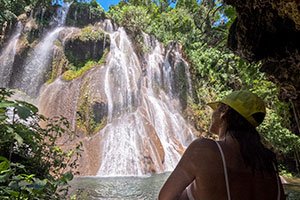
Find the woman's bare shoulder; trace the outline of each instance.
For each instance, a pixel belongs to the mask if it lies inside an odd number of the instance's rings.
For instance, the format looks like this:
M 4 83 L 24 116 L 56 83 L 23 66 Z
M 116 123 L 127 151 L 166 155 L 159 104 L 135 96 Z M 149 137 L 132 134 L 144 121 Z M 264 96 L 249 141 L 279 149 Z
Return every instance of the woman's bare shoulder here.
M 195 139 L 190 145 L 189 147 L 194 148 L 208 148 L 213 146 L 215 147 L 216 145 L 214 140 L 206 138 L 198 137 L 200 138 Z
M 196 154 L 198 156 L 203 155 L 203 154 L 207 155 L 211 153 L 215 153 L 217 149 L 217 147 L 214 140 L 206 138 L 197 138 L 189 145 L 186 151 L 187 154 Z

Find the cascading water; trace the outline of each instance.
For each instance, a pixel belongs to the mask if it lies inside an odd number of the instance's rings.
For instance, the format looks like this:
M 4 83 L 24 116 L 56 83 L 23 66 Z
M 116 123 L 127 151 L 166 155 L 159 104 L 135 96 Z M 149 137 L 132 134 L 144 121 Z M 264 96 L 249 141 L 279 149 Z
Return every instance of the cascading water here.
M 23 28 L 22 23 L 18 21 L 17 26 L 15 32 L 12 36 L 8 43 L 6 47 L 4 47 L 0 55 L 0 78 L 1 76 L 0 83 L 0 87 L 8 87 L 8 85 L 12 71 L 12 67 L 14 62 L 19 37 Z
M 184 68 L 184 72 L 186 76 L 187 86 L 187 90 L 190 97 L 193 97 L 192 88 L 191 78 L 188 66 L 188 64 L 183 58 L 181 53 L 179 53 L 179 49 L 176 49 L 175 53 L 176 55 L 175 57 L 176 59 L 174 64 L 175 68 L 181 65 L 183 65 Z
M 144 96 L 148 106 L 147 108 L 151 121 L 155 128 L 164 149 L 165 154 L 164 163 L 164 170 L 168 171 L 173 170 L 181 155 L 179 154 L 182 149 L 181 144 L 185 146 L 188 144 L 188 136 L 193 136 L 185 121 L 179 113 L 180 107 L 178 100 L 176 102 L 174 91 L 171 86 L 174 81 L 170 64 L 168 60 L 168 57 L 172 48 L 168 49 L 165 59 L 163 56 L 163 49 L 157 40 L 152 41 L 152 48 L 147 60 L 147 80 L 150 84 L 148 86 L 146 95 Z M 145 44 L 151 44 L 149 35 L 144 35 Z M 181 60 L 180 54 L 175 51 L 175 60 Z M 157 88 L 165 88 L 165 90 L 159 89 Z
M 164 92 L 163 88 L 170 87 L 170 75 L 171 67 L 165 65 L 169 64 L 162 55 L 163 50 L 157 40 L 149 55 L 147 61 L 147 75 L 143 73 L 139 60 L 127 35 L 123 28 L 119 28 L 118 30 L 110 34 L 111 40 L 110 52 L 107 59 L 107 69 L 105 79 L 105 91 L 108 103 L 108 123 L 104 129 L 99 133 L 102 137 L 101 144 L 102 151 L 101 160 L 101 164 L 97 174 L 99 176 L 124 176 L 141 175 L 149 173 L 166 171 L 174 169 L 184 150 L 183 144 L 187 144 L 188 140 L 192 138 L 192 133 L 185 121 L 181 116 L 178 109 L 169 102 L 176 102 L 171 93 Z M 165 84 L 163 79 L 167 79 Z
M 65 2 L 61 8 L 60 6 L 57 10 L 56 16 L 54 16 L 52 22 L 57 24 L 56 25 L 59 27 L 64 26 L 68 12 L 71 4 L 67 2 Z
M 40 87 L 45 81 L 45 75 L 48 70 L 49 72 L 49 66 L 52 56 L 54 42 L 57 38 L 59 33 L 63 28 L 62 26 L 65 21 L 69 6 L 69 4 L 66 4 L 62 7 L 58 8 L 56 18 L 55 16 L 53 21 L 57 23 L 57 27 L 48 33 L 35 48 L 31 54 L 33 55 L 26 59 L 21 76 L 14 82 L 12 87 L 20 90 L 24 92 L 33 97 L 35 97 L 38 95 Z
M 83 76 L 71 81 L 65 81 L 60 77 L 50 84 L 44 85 L 41 91 L 39 107 L 41 113 L 49 117 L 63 115 L 67 117 L 72 124 L 73 129 L 82 135 L 82 141 L 84 145 L 84 151 L 81 160 L 80 175 L 115 176 L 136 176 L 173 170 L 185 149 L 193 138 L 191 129 L 181 115 L 181 105 L 175 85 L 177 73 L 176 68 L 185 63 L 176 46 L 165 48 L 156 39 L 144 34 L 144 44 L 149 47 L 149 51 L 144 58 L 138 57 L 132 44 L 124 28 L 116 28 L 109 20 L 105 20 L 100 26 L 110 38 L 110 50 L 105 60 L 105 65 L 94 68 L 86 72 Z M 78 126 L 77 119 L 84 120 L 83 112 L 87 110 L 89 104 L 91 109 L 98 104 L 105 104 L 105 117 L 106 125 L 100 130 L 87 137 L 82 128 Z M 181 76 L 189 77 L 185 72 L 185 64 Z M 94 114 L 100 114 L 98 109 Z M 65 38 L 69 38 L 67 33 Z M 86 103 L 82 106 L 86 98 Z
M 49 33 L 37 46 L 33 52 L 32 51 L 33 56 L 29 58 L 25 61 L 24 70 L 22 73 L 21 79 L 15 82 L 13 87 L 25 92 L 29 95 L 34 97 L 38 94 L 40 86 L 44 83 L 45 79 L 44 77 L 45 73 L 49 70 L 48 67 L 49 63 L 51 59 L 51 52 L 53 47 L 53 43 L 56 39 L 58 35 L 58 34 L 63 28 L 60 27 Z

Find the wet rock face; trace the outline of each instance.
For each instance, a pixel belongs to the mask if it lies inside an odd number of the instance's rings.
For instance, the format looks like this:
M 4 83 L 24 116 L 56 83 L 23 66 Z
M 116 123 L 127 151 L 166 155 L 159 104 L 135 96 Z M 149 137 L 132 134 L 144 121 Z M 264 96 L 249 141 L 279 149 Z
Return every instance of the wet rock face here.
M 94 42 L 92 41 L 82 41 L 78 39 L 75 40 L 66 42 L 65 47 L 65 52 L 67 57 L 73 64 L 77 65 L 77 63 L 79 64 L 84 63 L 88 60 L 99 60 L 102 56 L 104 52 L 103 45 L 103 41 Z
M 276 83 L 280 90 L 280 94 L 279 98 L 283 101 L 291 101 L 294 103 L 296 111 L 300 109 L 300 36 L 300 5 L 299 1 L 293 0 L 287 1 L 263 0 L 250 0 L 246 1 L 236 0 L 224 0 L 225 3 L 234 7 L 237 13 L 237 17 L 230 29 L 228 41 L 228 46 L 234 53 L 251 62 L 262 61 L 261 71 L 265 72 L 270 79 L 271 80 Z
M 96 124 L 97 123 L 101 123 L 104 117 L 107 117 L 108 113 L 108 105 L 103 102 L 96 102 L 92 105 L 93 111 L 94 114 L 95 112 L 95 116 L 94 116 Z

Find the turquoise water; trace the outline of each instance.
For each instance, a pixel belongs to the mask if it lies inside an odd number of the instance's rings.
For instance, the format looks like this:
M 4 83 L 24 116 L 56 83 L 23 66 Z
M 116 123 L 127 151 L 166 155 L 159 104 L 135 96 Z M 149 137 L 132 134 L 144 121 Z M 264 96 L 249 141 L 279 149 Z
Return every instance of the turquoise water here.
M 160 189 L 165 181 L 168 177 L 170 173 L 162 173 L 164 174 L 159 174 L 142 177 L 109 177 L 105 178 L 101 177 L 86 177 L 78 178 L 74 179 L 71 183 L 71 196 L 78 189 L 82 190 L 82 196 L 78 199 L 95 200 L 156 200 L 158 196 Z M 285 184 L 284 186 L 285 192 L 288 196 L 287 200 L 300 200 L 300 185 L 291 185 Z
M 163 173 L 149 176 L 141 177 L 109 177 L 105 178 L 101 177 L 86 177 L 78 178 L 74 179 L 71 183 L 71 196 L 77 189 L 81 189 L 83 192 L 83 196 L 87 196 L 86 199 L 89 200 L 115 200 L 119 199 L 124 200 L 153 200 L 157 199 L 160 189 L 170 173 Z

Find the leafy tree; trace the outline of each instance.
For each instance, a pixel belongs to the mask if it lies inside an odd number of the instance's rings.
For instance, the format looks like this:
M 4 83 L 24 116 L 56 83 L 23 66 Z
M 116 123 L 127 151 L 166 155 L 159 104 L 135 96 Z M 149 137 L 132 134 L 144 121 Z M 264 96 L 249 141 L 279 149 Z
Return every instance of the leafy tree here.
M 58 144 L 59 137 L 68 135 L 71 139 L 77 137 L 72 132 L 68 131 L 69 125 L 66 119 L 62 117 L 58 118 L 48 119 L 38 114 L 38 109 L 34 106 L 28 103 L 21 101 L 12 101 L 7 99 L 13 93 L 1 87 L 0 92 L 0 183 L 0 199 L 66 199 L 69 186 L 67 182 L 73 179 L 73 173 L 77 166 L 76 162 L 80 153 L 81 143 L 77 144 L 74 149 L 62 149 Z M 44 128 L 39 124 L 44 123 Z
M 51 1 L 47 0 L 17 0 L 13 1 L 9 0 L 0 0 L 0 26 L 2 26 L 4 22 L 10 23 L 17 19 L 17 16 L 26 12 L 28 9 L 36 7 L 50 7 L 51 5 Z

